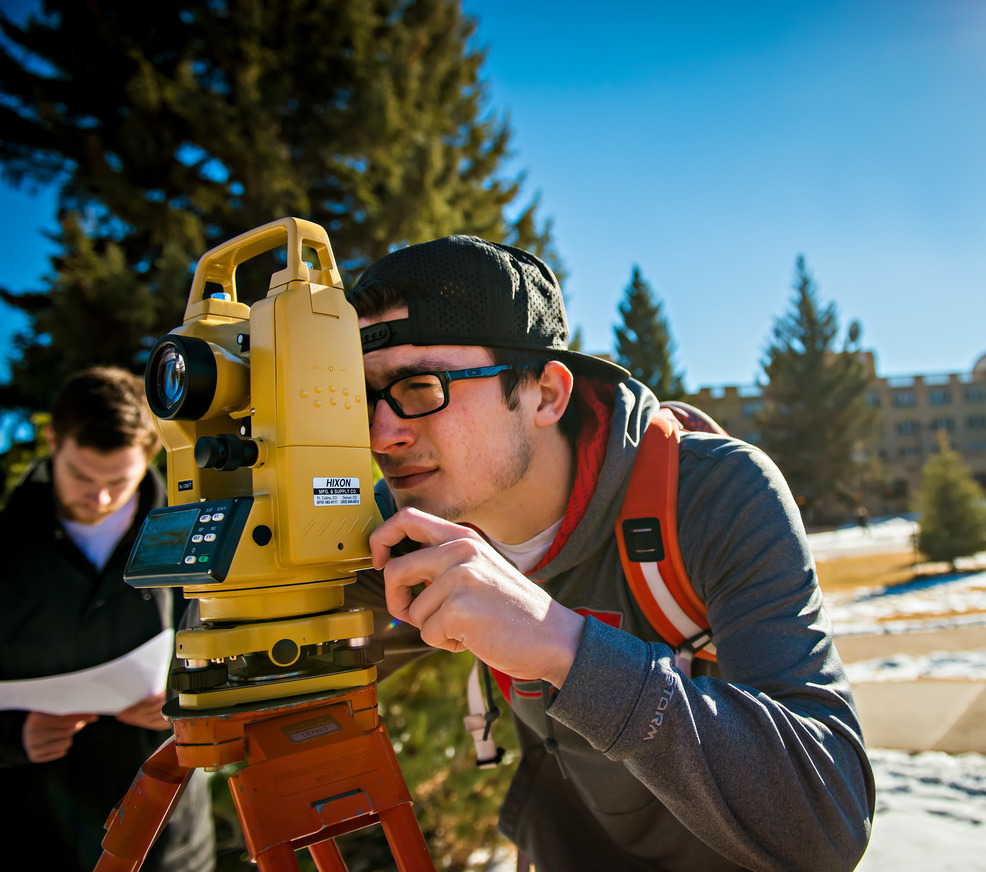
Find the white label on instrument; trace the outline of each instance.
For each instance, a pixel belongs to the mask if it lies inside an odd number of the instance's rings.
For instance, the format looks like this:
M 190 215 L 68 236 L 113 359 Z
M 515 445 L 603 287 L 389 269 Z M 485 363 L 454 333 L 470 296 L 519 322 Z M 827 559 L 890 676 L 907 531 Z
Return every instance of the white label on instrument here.
M 333 506 L 360 505 L 360 478 L 340 477 L 315 477 L 313 481 L 313 497 L 315 506 Z

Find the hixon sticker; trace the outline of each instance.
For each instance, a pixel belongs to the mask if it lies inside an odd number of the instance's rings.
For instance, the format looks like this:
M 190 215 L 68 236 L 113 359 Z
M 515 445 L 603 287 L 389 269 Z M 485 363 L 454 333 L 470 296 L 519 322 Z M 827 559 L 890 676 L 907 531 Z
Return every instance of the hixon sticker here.
M 360 505 L 360 482 L 358 477 L 314 477 L 313 482 L 313 497 L 315 506 Z

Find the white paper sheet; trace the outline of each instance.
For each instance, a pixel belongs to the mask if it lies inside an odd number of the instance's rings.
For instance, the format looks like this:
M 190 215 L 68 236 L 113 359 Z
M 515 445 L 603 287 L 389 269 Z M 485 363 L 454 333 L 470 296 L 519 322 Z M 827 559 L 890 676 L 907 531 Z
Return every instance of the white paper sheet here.
M 163 690 L 174 651 L 174 630 L 164 631 L 128 654 L 98 666 L 70 673 L 36 679 L 0 681 L 0 710 L 9 709 L 44 712 L 57 715 L 90 713 L 114 715 L 136 703 Z

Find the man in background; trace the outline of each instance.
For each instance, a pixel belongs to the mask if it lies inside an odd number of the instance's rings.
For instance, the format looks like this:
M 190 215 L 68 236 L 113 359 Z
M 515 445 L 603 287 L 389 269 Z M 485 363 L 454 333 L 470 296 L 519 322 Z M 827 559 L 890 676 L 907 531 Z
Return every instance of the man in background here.
M 124 583 L 123 571 L 143 519 L 151 509 L 165 505 L 166 493 L 160 474 L 150 464 L 160 446 L 141 380 L 125 370 L 103 367 L 86 370 L 67 380 L 55 398 L 46 435 L 51 454 L 30 467 L 0 515 L 3 570 L 0 574 L 0 680 L 32 679 L 88 669 L 121 657 L 177 625 L 185 603 L 170 588 L 136 589 Z M 0 710 L 0 785 L 9 805 L 0 819 L 0 831 L 6 844 L 21 844 L 37 858 L 38 867 L 90 871 L 99 859 L 105 822 L 114 805 L 123 798 L 141 765 L 170 736 L 170 724 L 160 715 L 166 692 L 162 689 L 111 716 L 84 712 L 60 715 L 37 711 Z M 215 842 L 207 783 L 196 773 L 143 869 L 207 872 L 215 867 Z

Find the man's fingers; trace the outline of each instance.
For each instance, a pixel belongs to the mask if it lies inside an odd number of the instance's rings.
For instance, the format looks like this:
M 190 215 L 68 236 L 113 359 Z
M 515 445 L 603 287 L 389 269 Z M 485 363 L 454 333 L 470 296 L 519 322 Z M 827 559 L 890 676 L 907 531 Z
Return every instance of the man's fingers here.
M 388 609 L 395 618 L 408 621 L 420 628 L 420 623 L 408 613 L 416 594 L 416 589 L 423 585 L 431 585 L 447 573 L 452 572 L 458 567 L 468 564 L 478 556 L 483 544 L 479 537 L 467 539 L 458 539 L 412 552 L 390 561 L 384 569 L 385 589 Z M 468 581 L 471 576 L 467 576 L 463 581 Z
M 50 715 L 43 713 L 31 712 L 25 722 L 23 733 L 23 744 L 29 759 L 33 762 L 47 762 L 64 756 L 72 744 L 74 735 L 98 717 L 92 714 Z
M 391 558 L 394 549 L 407 539 L 425 546 L 437 545 L 460 538 L 480 538 L 473 530 L 427 514 L 412 508 L 403 508 L 372 532 L 369 539 L 373 564 L 376 569 L 382 569 Z
M 39 732 L 63 732 L 67 731 L 76 732 L 87 724 L 96 720 L 99 715 L 87 713 L 56 715 L 39 712 L 31 712 L 27 720 L 31 728 Z
M 419 628 L 422 641 L 429 646 L 455 652 L 465 650 L 465 645 L 456 635 L 452 628 L 456 625 L 455 604 L 449 597 L 455 593 L 445 584 L 439 583 L 426 588 L 415 597 L 408 610 L 409 623 Z
M 399 563 L 391 563 L 384 569 L 385 593 L 387 607 L 392 616 L 415 626 L 420 626 L 409 613 L 416 598 L 415 589 L 423 585 L 428 585 L 433 581 L 434 576 L 427 563 L 415 562 L 408 562 L 406 557 Z
M 51 745 L 27 749 L 28 759 L 33 763 L 43 763 L 58 759 L 65 756 L 72 742 L 68 742 L 63 745 L 58 747 Z

